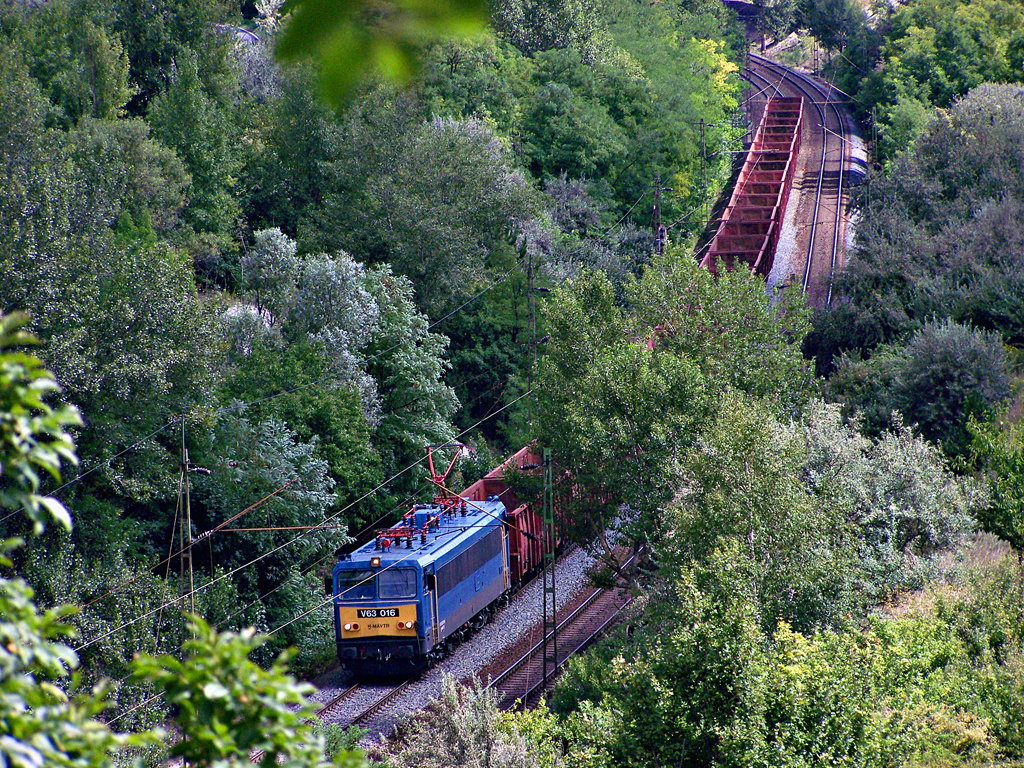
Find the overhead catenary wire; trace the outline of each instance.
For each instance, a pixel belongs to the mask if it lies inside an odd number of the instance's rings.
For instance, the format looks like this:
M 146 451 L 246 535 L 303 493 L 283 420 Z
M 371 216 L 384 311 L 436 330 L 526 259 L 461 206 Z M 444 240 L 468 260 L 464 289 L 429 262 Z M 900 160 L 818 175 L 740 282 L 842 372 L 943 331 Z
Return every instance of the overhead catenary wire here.
M 362 362 L 369 363 L 398 348 L 409 341 L 426 334 L 459 312 L 512 275 L 524 262 L 525 256 L 496 280 L 436 321 L 371 356 Z M 245 403 L 236 403 L 215 411 L 215 416 L 236 411 L 246 407 L 258 405 L 283 396 L 336 379 L 337 375 L 331 375 Z M 201 586 L 200 590 L 204 589 L 275 552 L 297 541 L 300 536 L 265 553 Z M 127 453 L 170 426 L 179 423 L 185 416 L 170 421 L 148 435 L 104 462 L 97 465 L 88 471 L 93 472 L 106 463 Z M 420 463 L 422 459 L 415 462 L 333 515 L 329 520 L 347 510 L 367 497 Z M 78 650 L 88 647 L 138 621 L 153 615 L 151 611 L 79 646 Z M 460 434 L 460 436 L 476 428 L 479 424 L 504 410 L 531 393 L 527 392 L 508 403 L 494 410 L 474 425 Z M 605 237 L 626 218 L 645 196 L 644 191 L 618 221 L 602 233 L 601 238 Z M 73 480 L 66 483 L 57 491 L 62 490 L 80 481 L 88 473 L 84 473 Z M 159 610 L 180 601 L 176 599 L 162 604 Z M 194 544 L 216 531 L 210 531 L 194 540 Z M 90 605 L 112 593 L 106 594 L 89 602 Z M 128 585 L 124 583 L 114 591 Z M 229 521 L 225 521 L 221 526 L 226 526 Z M 171 560 L 176 555 L 170 555 Z
M 366 359 L 364 363 L 372 362 L 384 355 L 398 348 L 408 341 L 428 332 L 460 311 L 513 274 L 524 262 L 525 256 L 499 278 L 454 309 L 421 331 L 407 338 L 393 344 L 387 348 Z M 266 397 L 245 403 L 234 404 L 214 412 L 219 415 L 266 402 L 275 398 L 296 392 L 309 387 L 324 383 L 337 377 L 332 375 L 285 390 Z M 183 548 L 159 563 L 134 577 L 120 586 L 92 600 L 83 607 L 87 607 L 141 578 L 142 573 L 157 568 L 185 552 Z M 216 528 L 200 535 L 192 544 L 197 543 L 244 514 L 250 511 L 270 498 L 269 496 L 223 522 Z M 140 440 L 134 445 L 107 460 L 108 462 L 126 453 L 165 429 L 182 421 L 184 417 L 169 422 Z M 73 480 L 56 489 L 55 493 L 79 481 L 88 473 L 84 473 Z M 271 496 L 275 495 L 289 485 L 295 482 L 296 479 L 274 492 Z M 12 513 L 0 521 L 1 523 L 16 513 Z M 89 472 L 93 471 L 103 464 L 99 464 Z
M 246 568 L 287 547 L 310 534 L 308 530 L 297 536 L 214 578 L 197 588 L 196 592 L 203 591 Z M 177 597 L 147 612 L 129 620 L 74 648 L 77 653 L 123 630 L 169 606 L 177 605 L 184 597 Z M 323 521 L 328 522 L 367 498 L 423 462 L 427 457 L 423 457 L 413 462 L 352 502 Z M 487 419 L 506 409 L 530 394 L 524 393 L 457 435 L 456 438 L 463 436 L 477 427 Z
M 285 586 L 292 581 L 294 577 L 283 581 L 273 588 L 262 594 L 254 601 L 240 608 L 222 620 L 228 623 L 234 618 Z M 375 527 L 400 508 L 412 502 L 415 496 L 407 496 L 403 501 L 393 507 L 389 511 L 366 526 L 354 537 L 358 538 Z M 305 576 L 323 562 L 330 555 L 325 555 L 306 567 L 300 575 Z M 132 675 L 129 675 L 116 681 L 117 685 L 126 683 Z M 225 532 L 235 529 L 224 529 Z M 155 646 L 153 653 L 158 652 Z M 123 713 L 120 717 L 128 713 Z M 211 576 L 213 571 L 211 567 Z
M 406 343 L 431 332 L 438 326 L 508 279 L 524 262 L 525 256 L 498 278 L 442 317 L 422 329 L 418 329 L 399 341 L 367 358 L 362 363 L 370 363 L 399 348 Z M 95 464 L 87 470 L 49 493 L 55 495 L 79 482 L 89 475 L 118 458 L 134 450 L 147 441 L 166 429 L 178 424 L 184 419 L 184 415 L 178 415 L 161 426 L 114 455 Z M 251 401 L 235 403 L 212 412 L 215 416 L 230 413 L 267 402 L 310 387 L 314 387 L 339 378 L 339 374 L 333 374 Z M 0 519 L 0 525 L 25 509 L 23 506 Z
M 265 593 L 259 595 L 256 599 L 227 616 L 223 621 L 230 621 L 292 582 L 295 578 L 294 574 Z M 352 537 L 357 540 L 368 532 L 372 530 L 392 514 L 413 501 L 414 496 L 407 496 L 403 501 L 393 507 L 386 513 L 367 525 L 358 533 Z M 306 567 L 300 575 L 305 576 L 323 563 L 332 554 L 328 554 L 321 557 Z M 423 487 L 421 483 L 420 490 Z
M 136 449 L 141 445 L 166 429 L 177 424 L 179 420 L 175 419 L 166 423 L 138 440 L 134 443 L 110 457 L 95 463 L 86 471 L 79 474 L 73 479 L 66 482 L 48 494 L 54 496 L 64 490 L 80 481 L 116 459 Z M 1 525 L 12 517 L 24 511 L 26 507 L 22 507 L 9 513 L 0 520 Z
M 472 296 L 460 305 L 432 323 L 362 361 L 364 364 L 372 362 L 402 346 L 406 343 L 428 333 L 507 279 L 525 262 L 525 256 L 493 282 Z M 185 418 L 183 414 L 166 423 L 116 454 L 97 463 L 89 469 L 50 492 L 50 495 L 56 495 L 81 481 L 86 477 L 104 466 L 134 450 L 147 441 L 166 429 L 179 423 Z M 265 403 L 281 397 L 340 378 L 338 374 L 332 374 L 255 400 L 230 404 L 214 411 L 212 415 L 222 415 Z M 623 222 L 648 192 L 644 191 L 621 218 L 594 239 L 603 241 L 609 233 Z M 20 512 L 25 511 L 24 506 L 0 519 L 0 525 Z
M 248 507 L 230 517 L 210 530 L 203 533 L 193 541 L 192 545 L 197 543 L 262 505 L 295 483 L 300 478 L 295 478 Z M 163 560 L 151 567 L 141 571 L 127 581 L 86 603 L 82 607 L 87 608 L 99 601 L 116 593 L 135 582 L 145 574 L 165 564 L 169 564 L 173 559 L 182 555 L 187 547 L 182 547 L 178 551 L 171 553 Z M 172 541 L 171 548 L 173 548 L 173 537 L 174 529 L 172 525 Z
M 335 599 L 333 594 L 311 608 L 277 627 L 262 634 L 267 637 L 272 636 L 291 624 L 321 608 Z M 108 726 L 139 710 L 163 696 L 160 692 L 150 696 L 130 709 L 116 716 L 107 722 Z M 376 577 L 379 573 L 394 567 L 412 555 L 416 553 L 415 549 L 398 560 L 375 571 L 369 576 L 351 586 L 358 586 Z M 130 678 L 124 678 L 123 682 Z
M 349 509 L 394 480 L 423 461 L 422 458 L 415 462 L 389 478 L 373 489 L 332 515 L 328 520 L 333 519 Z M 218 582 L 227 576 L 232 575 L 242 568 L 257 562 L 266 556 L 280 550 L 280 549 L 293 543 L 306 534 L 301 534 L 300 537 L 297 537 L 267 553 L 252 560 L 247 563 L 220 576 L 200 587 L 200 591 L 209 587 Z M 193 544 L 197 543 L 215 533 L 257 506 L 270 499 L 269 495 L 252 506 L 223 522 L 213 529 L 202 534 L 196 538 Z M 130 625 L 151 615 L 153 610 L 132 620 L 113 630 L 78 647 L 78 649 L 82 649 Z M 434 327 L 465 307 L 471 302 L 496 285 L 496 282 L 479 292 L 471 299 L 450 312 L 432 325 L 427 330 Z M 494 415 L 495 415 L 524 397 L 525 394 L 503 406 L 493 411 L 468 429 L 459 434 L 460 437 L 472 430 Z M 87 607 L 100 600 L 119 590 L 140 578 L 143 574 L 139 573 L 128 582 L 101 596 L 91 601 L 85 606 Z M 370 358 L 372 360 L 389 351 L 398 347 L 405 342 L 400 342 Z M 170 556 L 165 560 L 153 567 L 158 567 L 165 562 L 169 562 L 173 557 L 181 555 L 184 549 Z M 503 275 L 502 279 L 506 279 L 516 268 L 522 264 L 523 258 L 514 267 Z M 159 610 L 162 612 L 163 608 L 178 603 L 177 599 L 169 602 L 163 602 Z M 296 480 L 292 480 L 290 483 L 274 492 L 271 496 L 275 495 L 284 489 L 287 485 L 291 485 Z M 286 393 L 277 393 L 276 397 Z M 265 397 L 261 402 L 267 401 Z M 309 386 L 309 384 L 302 386 Z M 306 533 L 310 531 L 307 529 Z

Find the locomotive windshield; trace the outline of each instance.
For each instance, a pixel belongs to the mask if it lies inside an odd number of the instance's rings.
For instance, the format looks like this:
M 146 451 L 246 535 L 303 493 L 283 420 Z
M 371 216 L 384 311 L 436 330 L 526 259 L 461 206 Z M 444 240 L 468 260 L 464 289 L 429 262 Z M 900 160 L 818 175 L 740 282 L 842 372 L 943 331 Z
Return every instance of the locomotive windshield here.
M 381 571 L 378 577 L 379 581 L 379 599 L 392 599 L 417 597 L 417 572 L 413 569 L 392 569 Z
M 373 570 L 349 570 L 338 572 L 338 593 L 340 598 L 344 600 L 372 600 L 375 596 L 375 579 Z

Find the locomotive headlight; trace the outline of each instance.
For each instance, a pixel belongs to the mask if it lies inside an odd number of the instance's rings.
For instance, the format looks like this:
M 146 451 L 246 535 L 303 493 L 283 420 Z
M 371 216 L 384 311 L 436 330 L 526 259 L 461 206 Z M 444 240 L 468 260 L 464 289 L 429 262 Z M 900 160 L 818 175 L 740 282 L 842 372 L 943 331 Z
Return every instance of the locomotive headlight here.
M 346 623 L 342 628 L 346 631 L 351 631 L 353 625 L 350 623 Z
M 381 557 L 372 557 L 370 563 L 372 568 L 379 568 L 381 565 Z

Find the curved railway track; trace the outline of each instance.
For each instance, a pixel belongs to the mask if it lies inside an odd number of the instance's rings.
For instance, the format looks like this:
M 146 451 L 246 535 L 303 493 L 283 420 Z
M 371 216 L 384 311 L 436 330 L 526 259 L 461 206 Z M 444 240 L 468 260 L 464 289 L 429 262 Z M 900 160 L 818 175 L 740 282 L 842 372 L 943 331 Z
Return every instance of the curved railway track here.
M 816 174 L 812 177 L 813 167 L 805 169 L 802 187 L 806 189 L 813 185 L 813 199 L 810 203 L 802 284 L 802 292 L 812 304 L 828 306 L 831 301 L 833 284 L 836 272 L 841 265 L 841 237 L 844 227 L 844 179 L 847 171 L 849 138 L 847 134 L 847 121 L 833 98 L 837 91 L 830 83 L 823 84 L 814 78 L 754 54 L 749 54 L 745 75 L 749 82 L 759 81 L 765 84 L 762 90 L 772 89 L 777 94 L 801 95 L 806 100 L 804 137 L 816 135 L 821 145 Z M 821 219 L 823 210 L 833 214 L 826 220 Z

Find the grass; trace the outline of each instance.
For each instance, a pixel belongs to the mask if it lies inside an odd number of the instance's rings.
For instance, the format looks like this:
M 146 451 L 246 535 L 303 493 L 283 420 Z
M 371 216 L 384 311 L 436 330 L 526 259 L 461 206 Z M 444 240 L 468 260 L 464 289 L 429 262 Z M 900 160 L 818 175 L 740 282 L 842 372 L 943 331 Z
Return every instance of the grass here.
M 917 616 L 935 616 L 937 600 L 971 602 L 974 598 L 977 577 L 995 572 L 1008 557 L 1014 557 L 1012 550 L 1006 542 L 991 534 L 979 532 L 973 535 L 963 547 L 940 556 L 936 564 L 935 573 L 922 588 L 897 594 L 887 603 L 877 608 L 876 613 L 884 618 L 895 619 Z

